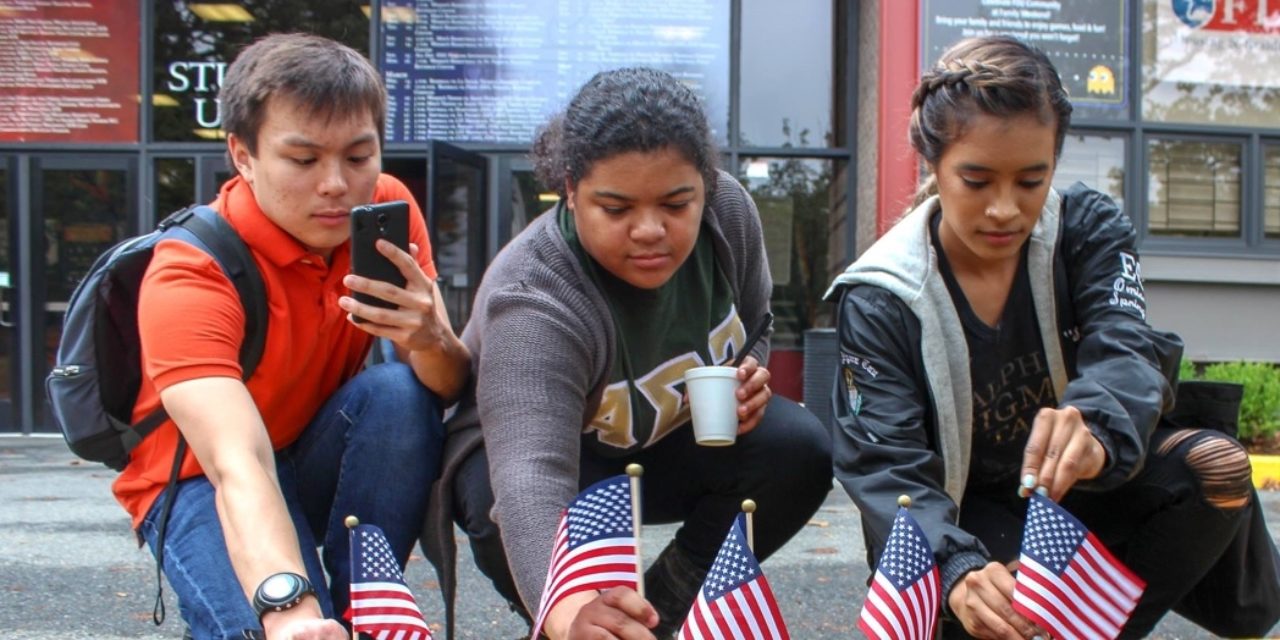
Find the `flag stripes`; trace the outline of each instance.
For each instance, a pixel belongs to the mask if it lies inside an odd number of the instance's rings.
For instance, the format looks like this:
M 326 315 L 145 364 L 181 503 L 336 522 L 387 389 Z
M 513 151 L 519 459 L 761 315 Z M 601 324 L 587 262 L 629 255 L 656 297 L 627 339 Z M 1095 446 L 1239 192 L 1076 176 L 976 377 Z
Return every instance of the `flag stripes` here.
M 617 586 L 638 587 L 636 568 L 637 545 L 631 521 L 631 493 L 628 476 L 620 475 L 597 483 L 580 493 L 563 513 L 554 539 L 552 556 L 531 638 L 537 639 L 552 608 L 569 595 L 590 590 L 603 590 Z
M 937 624 L 941 586 L 940 576 L 929 544 L 919 525 L 905 508 L 900 508 L 895 518 L 859 617 L 858 627 L 867 637 L 876 640 L 932 640 Z
M 1066 639 L 1109 640 L 1118 636 L 1146 587 L 1144 582 L 1110 554 L 1097 538 L 1072 516 L 1053 502 L 1040 496 L 1033 496 L 1028 515 L 1013 600 L 1015 610 L 1055 636 Z
M 678 635 L 678 640 L 789 640 L 789 634 L 777 604 L 776 599 L 751 550 L 746 544 L 745 519 L 739 515 L 732 526 Z
M 381 529 L 373 525 L 360 525 L 351 529 L 351 574 L 349 618 L 355 631 L 367 634 L 378 640 L 429 640 L 432 635 L 411 592 L 404 583 L 400 568 Z

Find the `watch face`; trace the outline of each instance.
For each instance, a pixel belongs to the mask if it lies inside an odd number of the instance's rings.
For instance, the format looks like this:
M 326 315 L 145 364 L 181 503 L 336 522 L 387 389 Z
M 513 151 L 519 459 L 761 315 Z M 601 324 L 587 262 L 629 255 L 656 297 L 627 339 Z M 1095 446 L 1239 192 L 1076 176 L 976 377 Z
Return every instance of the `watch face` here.
M 277 574 L 268 578 L 262 585 L 262 593 L 264 598 L 273 601 L 281 601 L 294 595 L 299 587 L 297 579 L 293 576 L 288 574 Z

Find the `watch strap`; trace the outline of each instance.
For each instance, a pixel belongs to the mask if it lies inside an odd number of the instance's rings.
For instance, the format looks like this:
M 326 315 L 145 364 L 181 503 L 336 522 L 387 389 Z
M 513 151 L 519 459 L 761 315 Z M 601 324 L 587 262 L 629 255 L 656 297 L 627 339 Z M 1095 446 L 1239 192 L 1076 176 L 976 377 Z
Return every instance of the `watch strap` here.
M 263 580 L 255 590 L 252 603 L 255 612 L 260 620 L 266 613 L 284 611 L 297 606 L 307 595 L 315 595 L 315 589 L 306 577 L 292 572 L 281 572 L 272 575 Z M 288 590 L 281 593 L 271 593 L 268 588 L 269 582 L 287 580 Z

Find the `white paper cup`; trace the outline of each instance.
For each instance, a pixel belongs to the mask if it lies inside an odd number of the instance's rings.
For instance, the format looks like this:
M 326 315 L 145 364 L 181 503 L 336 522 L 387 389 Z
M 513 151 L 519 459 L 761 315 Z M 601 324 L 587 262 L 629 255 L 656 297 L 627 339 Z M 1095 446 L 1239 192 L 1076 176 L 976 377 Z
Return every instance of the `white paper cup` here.
M 691 408 L 693 426 L 696 443 L 706 446 L 728 446 L 735 443 L 738 426 L 738 400 L 735 394 L 740 384 L 737 378 L 737 368 L 725 366 L 706 366 L 692 368 L 685 371 L 684 378 Z

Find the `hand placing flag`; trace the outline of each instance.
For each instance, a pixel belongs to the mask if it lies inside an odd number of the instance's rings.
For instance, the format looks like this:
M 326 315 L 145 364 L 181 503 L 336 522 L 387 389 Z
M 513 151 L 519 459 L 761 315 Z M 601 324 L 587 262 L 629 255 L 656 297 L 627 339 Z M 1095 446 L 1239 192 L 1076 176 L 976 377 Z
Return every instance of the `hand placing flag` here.
M 677 636 L 677 640 L 729 639 L 740 640 L 789 640 L 789 635 L 771 589 L 752 551 L 747 544 L 744 516 L 740 515 L 735 520 L 707 576 L 689 615 Z
M 531 639 L 536 640 L 540 634 L 547 615 L 556 604 L 571 594 L 591 590 L 599 591 L 618 586 L 626 586 L 636 590 L 638 583 L 636 568 L 637 544 L 632 522 L 631 490 L 628 475 L 619 475 L 591 485 L 574 499 L 563 514 L 557 531 L 549 569 Z
M 882 640 L 928 640 L 933 638 L 936 628 L 940 603 L 941 582 L 932 551 L 923 531 L 906 508 L 899 508 L 880 559 L 860 615 L 858 626 L 870 638 Z
M 405 584 L 400 568 L 382 530 L 375 525 L 359 525 L 351 528 L 351 602 L 348 616 L 355 632 L 363 632 L 378 640 L 430 640 L 432 635 L 413 596 Z
M 1038 495 L 1031 495 L 1014 592 L 1013 605 L 1015 610 L 1059 639 L 1112 639 L 1116 637 L 1134 609 L 1145 587 L 1145 582 L 1112 556 L 1100 542 L 1074 517 L 1051 500 Z

